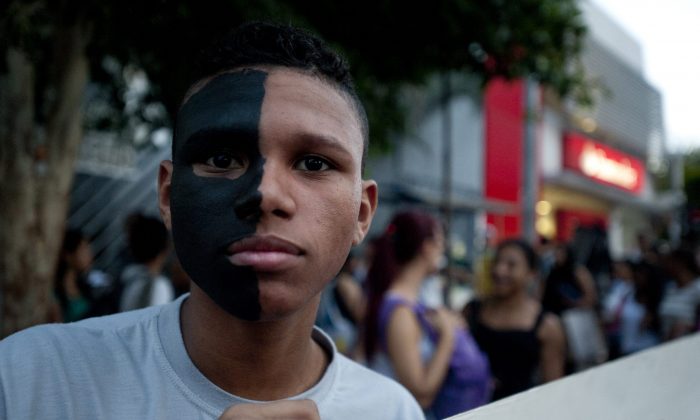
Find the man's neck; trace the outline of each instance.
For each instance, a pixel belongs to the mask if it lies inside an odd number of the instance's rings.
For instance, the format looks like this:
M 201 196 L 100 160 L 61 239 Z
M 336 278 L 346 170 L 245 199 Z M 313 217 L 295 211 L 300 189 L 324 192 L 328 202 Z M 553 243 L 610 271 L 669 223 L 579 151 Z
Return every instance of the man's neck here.
M 232 316 L 220 308 L 203 292 L 193 285 L 192 294 L 183 304 L 180 317 L 183 338 L 188 355 L 200 371 L 213 383 L 230 393 L 240 397 L 255 400 L 276 400 L 296 395 L 310 388 L 320 380 L 330 360 L 329 355 L 310 337 L 317 305 L 303 309 L 298 313 L 281 320 L 258 322 L 243 321 Z

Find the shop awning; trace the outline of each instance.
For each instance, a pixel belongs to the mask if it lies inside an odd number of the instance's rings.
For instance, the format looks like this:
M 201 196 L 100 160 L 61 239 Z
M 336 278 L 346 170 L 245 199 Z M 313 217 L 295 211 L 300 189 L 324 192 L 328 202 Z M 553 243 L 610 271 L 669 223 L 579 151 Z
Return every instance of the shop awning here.
M 613 204 L 629 206 L 639 208 L 654 213 L 663 213 L 677 208 L 685 203 L 685 195 L 679 191 L 673 191 L 662 193 L 654 193 L 637 196 L 623 190 L 599 184 L 589 179 L 570 171 L 563 171 L 556 176 L 545 177 L 543 181 L 550 185 L 568 188 L 592 195 Z
M 434 189 L 415 185 L 410 186 L 403 184 L 391 184 L 383 183 L 379 185 L 380 201 L 395 202 L 406 202 L 426 205 L 438 208 L 445 208 L 447 204 L 445 199 L 440 192 Z M 520 206 L 513 202 L 501 200 L 488 199 L 477 194 L 465 194 L 453 193 L 450 203 L 452 209 L 458 211 L 462 210 L 475 211 L 484 211 L 499 214 L 516 214 L 521 211 Z

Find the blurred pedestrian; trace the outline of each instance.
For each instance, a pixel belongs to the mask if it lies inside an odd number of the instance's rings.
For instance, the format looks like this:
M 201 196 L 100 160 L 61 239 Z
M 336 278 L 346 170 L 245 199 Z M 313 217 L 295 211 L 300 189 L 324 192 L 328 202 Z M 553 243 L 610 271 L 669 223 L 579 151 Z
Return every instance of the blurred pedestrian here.
M 697 324 L 697 311 L 700 304 L 700 279 L 698 275 L 698 268 L 695 261 L 695 256 L 693 252 L 683 248 L 672 251 L 667 260 L 667 269 L 673 280 L 667 285 L 664 296 L 659 309 L 663 339 L 668 340 L 674 339 L 692 332 Z
M 366 307 L 364 293 L 359 280 L 353 275 L 359 262 L 357 252 L 352 250 L 340 272 L 323 291 L 315 323 L 319 327 L 332 338 L 340 352 L 352 358 L 356 358 L 356 353 L 358 342 L 358 329 L 364 319 L 364 314 Z
M 605 321 L 609 347 L 610 359 L 626 355 L 652 347 L 660 342 L 659 306 L 663 290 L 659 270 L 647 262 L 632 263 L 628 261 L 616 261 L 614 265 L 614 277 L 610 292 L 606 298 L 603 307 L 603 317 Z
M 577 308 L 594 308 L 597 302 L 597 295 L 594 281 L 589 271 L 582 265 L 577 263 L 571 246 L 560 242 L 556 247 L 555 254 L 555 262 L 546 279 L 542 301 L 543 306 L 546 310 L 558 315 L 568 309 Z
M 471 331 L 479 346 L 485 351 L 489 358 L 494 382 L 493 401 L 529 389 L 539 381 L 547 382 L 563 376 L 564 370 L 566 340 L 562 326 L 557 316 L 546 312 L 540 303 L 528 293 L 531 282 L 537 281 L 538 259 L 532 247 L 521 239 L 510 239 L 501 243 L 497 248 L 491 268 L 491 283 L 490 295 L 482 300 L 474 300 L 468 303 L 462 313 L 467 320 Z
M 584 262 L 585 267 L 591 275 L 595 288 L 596 296 L 602 296 L 606 294 L 610 286 L 610 279 L 612 268 L 612 261 L 609 250 L 607 230 L 603 223 L 601 222 L 595 224 L 590 228 L 592 239 L 587 257 Z
M 588 269 L 576 260 L 574 249 L 568 244 L 560 243 L 556 245 L 555 262 L 546 280 L 542 301 L 543 308 L 559 316 L 567 338 L 567 356 L 566 373 L 572 373 L 602 363 L 608 359 L 608 351 L 604 333 L 597 309 L 598 296 L 594 280 Z
M 120 311 L 128 311 L 168 303 L 174 299 L 174 290 L 170 281 L 162 272 L 165 263 L 170 251 L 169 234 L 163 222 L 158 219 L 138 214 L 132 214 L 127 221 L 127 234 L 129 250 L 135 261 L 124 269 L 120 278 L 123 289 L 120 304 Z
M 87 317 L 90 313 L 91 305 L 88 287 L 86 280 L 87 275 L 92 265 L 93 257 L 89 242 L 79 229 L 70 229 L 65 232 L 55 275 L 54 292 L 61 309 L 62 318 L 64 322 L 73 322 Z
M 606 338 L 609 351 L 609 359 L 615 359 L 621 355 L 622 316 L 626 302 L 630 299 L 634 292 L 632 261 L 625 260 L 613 261 L 612 278 L 610 288 L 602 303 L 602 316 L 605 328 Z
M 444 308 L 427 309 L 418 299 L 421 286 L 427 277 L 438 270 L 444 251 L 444 235 L 438 221 L 426 213 L 411 211 L 395 215 L 381 238 L 375 243 L 374 256 L 367 277 L 368 302 L 364 340 L 366 357 L 370 367 L 398 380 L 412 392 L 430 418 L 444 418 L 484 404 L 488 398 L 489 379 L 488 362 L 465 328 L 464 322 L 455 314 Z
M 556 243 L 552 240 L 543 236 L 539 236 L 536 250 L 540 263 L 539 273 L 538 277 L 544 279 L 548 276 L 556 261 Z

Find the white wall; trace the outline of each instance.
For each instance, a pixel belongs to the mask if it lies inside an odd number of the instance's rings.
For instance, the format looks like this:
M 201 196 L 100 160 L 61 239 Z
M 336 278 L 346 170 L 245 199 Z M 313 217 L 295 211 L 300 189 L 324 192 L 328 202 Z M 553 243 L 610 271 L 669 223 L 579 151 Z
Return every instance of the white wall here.
M 630 356 L 531 390 L 451 418 L 455 420 L 619 420 L 696 420 L 700 418 L 700 352 L 700 334 L 692 336 Z
M 405 89 L 404 100 L 408 115 L 406 131 L 396 143 L 390 154 L 369 159 L 367 163 L 367 174 L 379 182 L 380 187 L 391 185 L 400 185 L 410 190 L 440 196 L 443 188 L 443 120 L 448 111 L 451 129 L 451 169 L 453 193 L 454 199 L 462 201 L 481 196 L 483 189 L 484 155 L 484 119 L 481 98 L 481 92 L 477 81 L 468 76 L 454 74 L 451 78 L 453 85 L 453 94 L 447 107 L 441 106 L 441 78 L 435 77 L 424 86 Z
M 609 245 L 612 258 L 628 258 L 638 252 L 638 245 L 637 236 L 639 232 L 648 233 L 653 232 L 647 212 L 631 206 L 619 205 L 610 213 Z
M 448 108 L 451 120 L 452 160 L 452 180 L 455 191 L 481 192 L 483 181 L 483 117 L 480 104 L 472 98 L 462 95 L 452 99 Z M 440 190 L 442 183 L 442 160 L 443 118 L 444 108 L 433 108 L 417 126 L 413 136 L 403 141 L 396 152 L 400 157 L 398 170 L 403 180 Z
M 585 25 L 589 28 L 588 32 L 592 37 L 605 46 L 624 61 L 628 65 L 640 74 L 643 74 L 643 55 L 640 43 L 618 23 L 616 22 L 599 7 L 590 0 L 580 0 L 579 5 Z M 635 7 L 634 3 L 630 2 L 630 7 Z
M 550 108 L 545 107 L 542 118 L 541 139 L 539 146 L 539 159 L 543 177 L 552 177 L 560 174 L 562 170 L 562 141 L 563 127 L 562 118 L 560 114 Z

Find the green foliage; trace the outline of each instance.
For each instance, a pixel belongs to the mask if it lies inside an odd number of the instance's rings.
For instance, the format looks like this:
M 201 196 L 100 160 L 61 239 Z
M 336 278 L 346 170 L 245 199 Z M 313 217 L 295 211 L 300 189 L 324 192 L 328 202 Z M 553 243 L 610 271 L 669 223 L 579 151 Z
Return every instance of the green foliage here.
M 85 18 L 93 23 L 93 32 L 88 54 L 92 64 L 94 82 L 112 83 L 115 78 L 103 69 L 104 56 L 111 56 L 123 64 L 131 63 L 145 69 L 153 85 L 152 96 L 163 102 L 171 115 L 175 112 L 189 81 L 193 56 L 213 38 L 250 19 L 271 19 L 305 26 L 338 47 L 352 63 L 357 86 L 368 112 L 374 148 L 386 149 L 392 133 L 405 128 L 404 113 L 399 100 L 401 87 L 407 84 L 423 84 L 430 75 L 447 71 L 464 71 L 476 75 L 483 84 L 496 77 L 514 78 L 529 76 L 552 88 L 562 96 L 571 96 L 583 103 L 590 102 L 589 87 L 577 58 L 585 32 L 575 0 L 440 0 L 430 2 L 410 2 L 391 0 L 357 0 L 349 2 L 274 0 L 245 1 L 241 0 L 204 0 L 98 1 L 37 0 L 33 1 L 13 1 L 0 8 L 3 17 L 0 21 L 0 47 L 3 51 L 9 45 L 20 45 L 48 69 L 53 57 L 45 52 L 53 28 L 72 19 Z M 114 101 L 120 101 L 115 90 Z
M 528 76 L 552 88 L 561 96 L 571 96 L 579 103 L 590 104 L 589 85 L 577 57 L 581 49 L 585 28 L 574 0 L 482 0 L 441 0 L 430 2 L 401 2 L 388 0 L 376 1 L 330 2 L 319 0 L 310 0 L 303 2 L 292 2 L 313 28 L 344 51 L 353 65 L 361 94 L 368 105 L 374 143 L 385 147 L 388 133 L 404 128 L 397 96 L 397 86 L 405 83 L 422 84 L 431 74 L 455 70 L 468 72 L 477 76 L 483 84 L 496 77 L 511 79 Z

